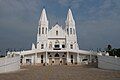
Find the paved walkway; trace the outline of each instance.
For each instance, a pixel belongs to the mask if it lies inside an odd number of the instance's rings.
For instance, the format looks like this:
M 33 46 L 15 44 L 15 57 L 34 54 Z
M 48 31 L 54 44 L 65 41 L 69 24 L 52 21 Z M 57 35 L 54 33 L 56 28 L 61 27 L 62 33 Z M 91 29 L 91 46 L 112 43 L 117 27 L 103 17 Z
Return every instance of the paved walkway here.
M 20 71 L 8 73 L 0 74 L 0 80 L 120 80 L 120 71 L 105 70 L 94 68 L 89 67 L 75 66 L 24 66 Z

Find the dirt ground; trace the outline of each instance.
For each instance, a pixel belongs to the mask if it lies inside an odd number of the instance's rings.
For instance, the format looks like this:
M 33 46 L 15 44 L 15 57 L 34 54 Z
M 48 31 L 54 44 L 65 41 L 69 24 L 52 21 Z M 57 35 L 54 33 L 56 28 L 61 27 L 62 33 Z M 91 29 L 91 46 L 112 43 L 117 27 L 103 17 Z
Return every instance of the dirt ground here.
M 24 66 L 24 67 L 22 66 L 21 70 L 14 72 L 0 74 L 0 80 L 120 80 L 120 71 L 106 70 L 90 67 L 82 66 L 71 66 L 64 65 L 60 66 Z

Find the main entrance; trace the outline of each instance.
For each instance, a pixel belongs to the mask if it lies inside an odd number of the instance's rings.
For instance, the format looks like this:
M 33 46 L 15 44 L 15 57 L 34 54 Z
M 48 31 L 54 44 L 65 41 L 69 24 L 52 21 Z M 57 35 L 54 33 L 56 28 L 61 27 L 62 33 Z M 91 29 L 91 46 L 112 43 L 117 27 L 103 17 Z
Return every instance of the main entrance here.
M 55 65 L 59 65 L 60 63 L 60 57 L 59 53 L 56 53 L 54 57 L 55 64 L 54 62 Z
M 49 64 L 52 65 L 63 65 L 64 64 L 65 66 L 66 62 L 66 58 L 64 54 L 55 53 L 54 55 L 49 55 Z M 60 57 L 60 55 L 61 55 L 61 56 Z
M 55 58 L 55 62 L 54 65 L 59 65 L 60 63 L 60 58 Z

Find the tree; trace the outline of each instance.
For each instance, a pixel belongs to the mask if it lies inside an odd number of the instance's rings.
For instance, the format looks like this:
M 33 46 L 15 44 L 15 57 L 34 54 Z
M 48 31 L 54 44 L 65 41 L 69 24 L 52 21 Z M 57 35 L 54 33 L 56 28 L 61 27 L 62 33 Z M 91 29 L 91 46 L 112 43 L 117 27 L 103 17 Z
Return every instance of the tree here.
M 110 56 L 115 56 L 120 57 L 120 48 L 116 49 L 115 47 L 113 50 L 111 45 L 108 45 L 106 51 L 107 52 L 108 52 Z
M 0 58 L 5 57 L 4 55 L 0 55 Z
M 114 56 L 112 48 L 112 46 L 110 44 L 108 45 L 107 46 L 106 52 L 108 52 L 110 56 Z
M 109 51 L 112 50 L 112 46 L 109 44 L 107 47 L 108 52 Z

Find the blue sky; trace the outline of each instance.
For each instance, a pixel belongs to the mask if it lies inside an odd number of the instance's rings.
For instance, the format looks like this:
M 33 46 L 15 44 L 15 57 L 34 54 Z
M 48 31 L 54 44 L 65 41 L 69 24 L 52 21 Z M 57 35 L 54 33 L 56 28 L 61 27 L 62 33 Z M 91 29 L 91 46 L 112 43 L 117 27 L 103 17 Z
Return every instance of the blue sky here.
M 57 21 L 60 25 L 66 26 L 65 25 L 66 16 L 69 6 L 72 9 L 75 21 L 76 21 L 76 25 L 78 37 L 78 42 L 81 49 L 85 49 L 88 50 L 92 49 L 96 50 L 98 48 L 105 48 L 107 44 L 111 44 L 112 46 L 116 48 L 120 47 L 120 35 L 119 37 L 120 31 L 120 0 L 0 0 L 0 50 L 2 51 L 8 48 L 12 48 L 21 49 L 19 48 L 26 49 L 30 49 L 31 47 L 32 42 L 35 43 L 36 41 L 37 28 L 40 15 L 40 14 L 43 7 L 44 5 L 46 9 L 49 22 L 49 27 L 53 26 Z

